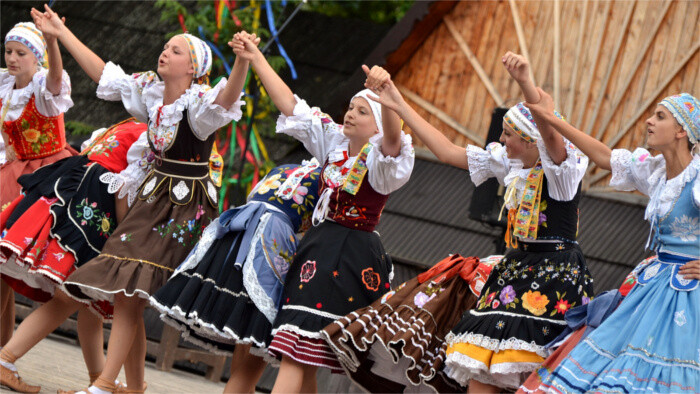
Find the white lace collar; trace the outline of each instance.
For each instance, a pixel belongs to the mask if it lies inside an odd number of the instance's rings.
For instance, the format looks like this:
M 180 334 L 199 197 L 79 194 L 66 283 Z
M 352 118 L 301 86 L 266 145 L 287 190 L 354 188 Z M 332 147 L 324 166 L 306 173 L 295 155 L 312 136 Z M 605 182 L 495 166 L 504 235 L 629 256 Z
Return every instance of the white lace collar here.
M 700 155 L 695 154 L 691 162 L 680 174 L 669 180 L 666 180 L 666 171 L 665 160 L 651 175 L 649 181 L 651 188 L 650 199 L 645 212 L 645 220 L 651 220 L 654 216 L 661 217 L 669 213 L 673 206 L 674 202 L 688 182 L 695 181 L 693 188 L 693 196 L 696 201 L 700 200 L 700 181 L 697 176 L 700 169 Z
M 189 107 L 193 100 L 202 96 L 210 88 L 206 85 L 194 84 L 189 88 L 177 99 L 172 103 L 167 105 L 163 105 L 164 86 L 164 81 L 159 81 L 145 89 L 144 94 L 145 101 L 147 105 L 149 114 L 149 119 L 154 120 L 158 118 L 158 113 L 162 106 L 159 122 L 159 124 L 165 126 L 171 126 L 178 123 L 182 120 L 182 115 L 184 110 Z
M 47 70 L 42 68 L 34 74 L 27 86 L 19 89 L 14 88 L 16 79 L 15 76 L 10 75 L 9 72 L 3 72 L 0 82 L 0 99 L 4 101 L 10 96 L 10 92 L 12 92 L 11 106 L 10 109 L 15 109 L 18 107 L 24 107 L 27 103 L 35 90 L 35 84 L 40 83 L 40 79 L 46 74 Z

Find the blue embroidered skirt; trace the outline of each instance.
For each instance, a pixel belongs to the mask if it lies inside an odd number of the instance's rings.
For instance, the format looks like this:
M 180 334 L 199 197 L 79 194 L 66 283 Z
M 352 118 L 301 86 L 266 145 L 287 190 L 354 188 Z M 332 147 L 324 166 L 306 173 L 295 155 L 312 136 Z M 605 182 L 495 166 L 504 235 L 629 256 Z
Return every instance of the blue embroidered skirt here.
M 587 338 L 575 348 L 565 360 L 543 381 L 543 385 L 555 392 L 659 392 L 692 393 L 700 392 L 700 289 L 696 283 L 686 283 L 687 290 L 677 290 L 677 279 L 674 274 L 678 265 L 690 260 L 661 254 L 658 264 L 651 263 L 640 275 L 639 282 L 611 316 Z

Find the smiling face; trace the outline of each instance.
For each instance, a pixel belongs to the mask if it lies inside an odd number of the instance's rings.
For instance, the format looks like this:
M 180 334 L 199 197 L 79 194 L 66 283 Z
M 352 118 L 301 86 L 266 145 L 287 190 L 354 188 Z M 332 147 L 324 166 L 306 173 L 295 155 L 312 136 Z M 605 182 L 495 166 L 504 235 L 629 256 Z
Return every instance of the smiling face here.
M 180 78 L 188 76 L 193 79 L 194 74 L 194 70 L 191 59 L 187 42 L 182 36 L 175 36 L 168 41 L 164 46 L 163 50 L 158 60 L 158 73 L 164 80 L 174 78 Z
M 647 145 L 651 148 L 659 150 L 659 149 L 676 143 L 678 139 L 687 138 L 687 133 L 683 130 L 681 126 L 675 119 L 667 108 L 661 105 L 657 105 L 653 115 L 646 120 L 647 128 Z
M 499 140 L 505 147 L 508 159 L 516 159 L 525 161 L 527 154 L 535 145 L 526 141 L 504 122 L 502 123 L 502 133 Z
M 8 73 L 16 78 L 22 76 L 32 76 L 37 70 L 38 60 L 27 46 L 15 41 L 10 41 L 5 44 L 5 61 L 8 68 Z
M 348 138 L 366 141 L 371 137 L 378 132 L 378 130 L 373 113 L 369 104 L 365 98 L 361 97 L 355 97 L 351 102 L 347 111 L 344 117 L 344 124 L 343 132 Z

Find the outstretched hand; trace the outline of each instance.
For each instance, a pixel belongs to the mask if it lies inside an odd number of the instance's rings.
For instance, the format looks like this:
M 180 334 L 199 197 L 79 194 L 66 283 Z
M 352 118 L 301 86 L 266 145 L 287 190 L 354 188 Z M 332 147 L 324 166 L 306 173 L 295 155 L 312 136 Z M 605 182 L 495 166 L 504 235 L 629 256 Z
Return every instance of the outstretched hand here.
M 700 260 L 694 260 L 687 263 L 680 267 L 679 272 L 686 279 L 691 279 L 700 280 Z
M 390 80 L 390 74 L 386 70 L 379 66 L 373 66 L 371 70 L 369 67 L 363 64 L 362 69 L 366 75 L 366 80 L 364 84 L 365 87 L 371 90 L 376 89 L 380 87 Z
M 65 17 L 62 18 L 47 5 L 45 3 L 44 7 L 46 11 L 42 12 L 32 7 L 30 14 L 35 24 L 45 37 L 45 39 L 55 39 L 60 33 L 65 24 Z
M 528 82 L 529 78 L 530 66 L 527 60 L 524 56 L 516 54 L 510 51 L 509 51 L 502 57 L 502 62 L 504 66 L 514 80 L 520 83 Z
M 242 31 L 235 34 L 232 39 L 228 44 L 233 50 L 237 57 L 250 61 L 252 61 L 260 52 L 258 45 L 261 39 L 255 34 L 250 34 L 245 31 Z
M 545 119 L 549 116 L 554 115 L 554 103 L 552 97 L 539 87 L 536 89 L 540 96 L 539 102 L 535 103 L 526 102 L 524 106 L 528 107 L 533 114 Z

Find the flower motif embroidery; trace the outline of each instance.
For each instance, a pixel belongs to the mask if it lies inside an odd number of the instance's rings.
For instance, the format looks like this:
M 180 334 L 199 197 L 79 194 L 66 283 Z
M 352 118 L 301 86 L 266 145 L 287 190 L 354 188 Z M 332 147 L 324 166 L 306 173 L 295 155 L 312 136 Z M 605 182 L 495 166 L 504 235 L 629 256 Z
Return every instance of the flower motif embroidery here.
M 280 179 L 282 174 L 275 174 L 263 180 L 263 182 L 259 183 L 259 186 L 256 191 L 259 194 L 265 194 L 271 190 L 279 188 L 281 185 Z
M 308 283 L 315 275 L 316 271 L 316 261 L 311 261 L 309 260 L 302 265 L 300 275 L 300 281 L 304 283 Z
M 498 330 L 502 330 L 505 326 L 505 322 L 503 320 L 499 320 L 496 325 L 496 327 Z
M 565 314 L 567 310 L 569 310 L 571 306 L 568 302 L 567 300 L 559 300 L 555 305 L 555 311 L 563 315 Z
M 367 289 L 374 291 L 378 290 L 381 283 L 381 279 L 379 273 L 374 272 L 373 268 L 370 267 L 365 269 L 361 272 L 362 278 L 363 283 Z
M 692 218 L 686 215 L 682 215 L 680 218 L 676 217 L 670 226 L 671 228 L 672 236 L 679 238 L 684 242 L 696 242 L 700 236 L 700 220 L 697 216 Z
M 396 292 L 394 291 L 389 291 L 383 295 L 380 302 L 383 304 L 387 302 Z M 415 303 L 415 300 L 414 301 Z
M 415 305 L 420 308 L 423 308 L 426 303 L 433 299 L 436 295 L 436 294 L 429 296 L 423 292 L 419 292 L 414 296 L 414 300 L 413 300 Z
M 53 253 L 54 258 L 58 261 L 60 261 L 65 257 L 65 253 Z
M 549 303 L 549 300 L 547 296 L 542 294 L 538 291 L 528 291 L 521 297 L 522 301 L 522 306 L 531 313 L 536 316 L 542 316 L 546 311 L 546 307 Z
M 674 317 L 674 322 L 680 327 L 681 327 L 687 323 L 687 319 L 685 315 L 685 312 L 686 311 L 683 310 L 675 312 Z
M 92 219 L 93 215 L 93 211 L 91 207 L 87 206 L 84 206 L 83 209 L 83 217 L 85 220 L 89 220 Z

